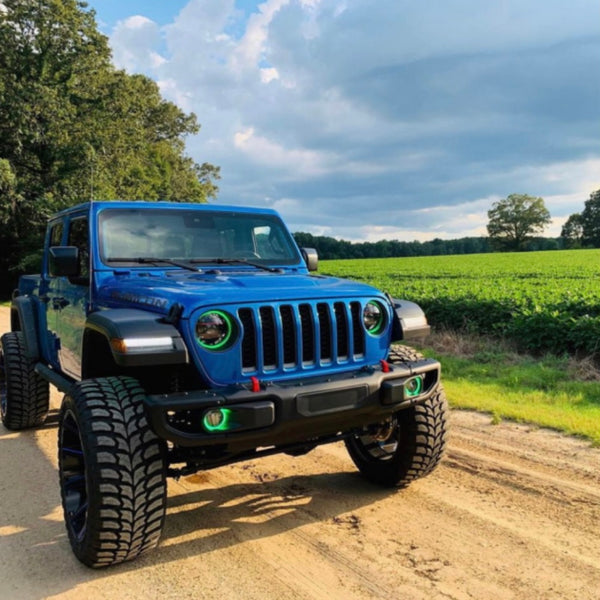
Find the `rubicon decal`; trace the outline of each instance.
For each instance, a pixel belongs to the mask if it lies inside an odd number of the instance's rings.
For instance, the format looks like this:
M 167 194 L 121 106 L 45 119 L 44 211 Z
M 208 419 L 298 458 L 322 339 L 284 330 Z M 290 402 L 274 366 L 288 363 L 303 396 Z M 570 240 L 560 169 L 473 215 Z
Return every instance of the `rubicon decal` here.
M 164 308 L 168 305 L 168 301 L 166 299 L 139 295 L 128 292 L 122 292 L 114 289 L 110 294 L 112 299 L 130 303 L 140 304 L 146 306 L 152 306 L 160 308 Z

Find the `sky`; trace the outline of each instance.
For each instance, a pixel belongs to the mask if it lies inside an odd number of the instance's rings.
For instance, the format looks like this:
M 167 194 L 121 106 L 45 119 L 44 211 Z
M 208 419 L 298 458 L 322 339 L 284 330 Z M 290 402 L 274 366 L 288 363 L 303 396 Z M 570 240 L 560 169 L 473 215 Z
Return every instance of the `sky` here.
M 582 210 L 592 191 L 600 188 L 600 6 L 593 0 L 289 0 L 88 0 L 101 30 L 109 37 L 115 65 L 132 73 L 144 73 L 157 81 L 164 98 L 197 115 L 201 133 L 187 138 L 186 152 L 198 163 L 208 162 L 222 167 L 217 203 L 269 207 L 278 210 L 292 230 L 356 241 L 448 239 L 486 234 L 487 214 L 493 203 L 515 192 L 542 197 L 553 218 L 544 235 L 557 236 L 569 215 Z

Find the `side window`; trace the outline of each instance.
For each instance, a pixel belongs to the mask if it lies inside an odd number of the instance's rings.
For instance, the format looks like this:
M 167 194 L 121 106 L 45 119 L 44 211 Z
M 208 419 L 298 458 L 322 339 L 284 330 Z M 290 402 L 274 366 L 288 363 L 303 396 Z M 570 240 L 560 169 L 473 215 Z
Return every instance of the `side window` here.
M 79 277 L 83 279 L 89 278 L 89 237 L 88 222 L 87 218 L 79 218 L 72 220 L 69 227 L 68 240 L 67 244 L 70 246 L 76 246 L 79 250 Z M 84 281 L 79 281 L 76 283 L 87 283 Z
M 60 246 L 61 245 L 63 229 L 63 223 L 61 222 L 52 226 L 50 234 L 50 247 L 56 246 Z

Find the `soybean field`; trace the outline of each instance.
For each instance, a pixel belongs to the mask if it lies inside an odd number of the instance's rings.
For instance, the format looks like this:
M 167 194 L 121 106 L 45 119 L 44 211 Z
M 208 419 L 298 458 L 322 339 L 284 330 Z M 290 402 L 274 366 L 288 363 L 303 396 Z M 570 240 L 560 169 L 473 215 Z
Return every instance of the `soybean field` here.
M 417 302 L 425 311 L 432 326 L 502 337 L 512 341 L 522 350 L 534 353 L 565 353 L 600 354 L 600 249 L 516 253 L 505 253 L 377 259 L 322 261 L 319 269 L 320 273 L 364 281 L 397 297 Z

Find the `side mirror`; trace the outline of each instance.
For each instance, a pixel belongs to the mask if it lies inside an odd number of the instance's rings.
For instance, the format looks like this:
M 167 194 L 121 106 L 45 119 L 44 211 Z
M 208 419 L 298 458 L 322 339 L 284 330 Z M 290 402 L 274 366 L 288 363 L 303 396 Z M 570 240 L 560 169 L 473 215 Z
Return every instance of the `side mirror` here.
M 79 249 L 74 246 L 56 246 L 49 248 L 49 274 L 53 277 L 74 277 L 79 275 Z
M 318 254 L 315 248 L 301 248 L 302 255 L 309 271 L 317 271 L 318 267 Z

